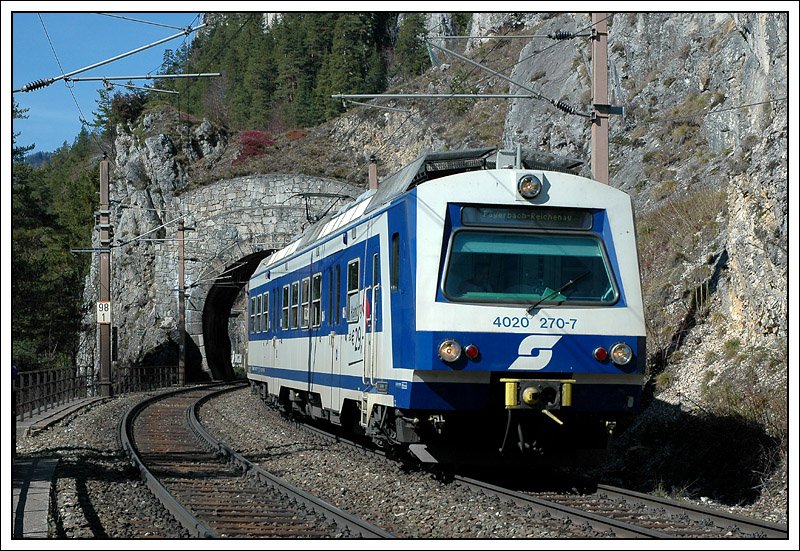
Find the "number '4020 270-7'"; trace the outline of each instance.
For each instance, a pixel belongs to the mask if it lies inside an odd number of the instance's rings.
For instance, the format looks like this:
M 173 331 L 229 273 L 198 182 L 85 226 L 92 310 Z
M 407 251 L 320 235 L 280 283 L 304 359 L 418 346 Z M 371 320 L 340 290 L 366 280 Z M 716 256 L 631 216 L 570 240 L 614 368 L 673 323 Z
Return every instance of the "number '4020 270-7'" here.
M 578 321 L 576 318 L 546 317 L 536 318 L 533 322 L 527 317 L 503 316 L 496 316 L 492 322 L 493 326 L 505 328 L 528 328 L 532 326 L 542 329 L 575 329 Z

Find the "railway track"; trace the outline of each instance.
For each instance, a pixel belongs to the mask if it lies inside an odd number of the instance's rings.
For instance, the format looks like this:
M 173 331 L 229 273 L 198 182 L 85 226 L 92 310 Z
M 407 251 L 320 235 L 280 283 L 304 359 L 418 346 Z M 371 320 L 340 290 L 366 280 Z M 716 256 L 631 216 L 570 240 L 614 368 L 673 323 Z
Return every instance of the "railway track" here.
M 316 498 L 260 469 L 207 433 L 197 420 L 196 408 L 202 400 L 220 392 L 238 389 L 241 385 L 216 386 L 183 390 L 149 399 L 130 409 L 120 424 L 120 439 L 131 460 L 139 469 L 151 490 L 193 537 L 206 538 L 262 537 L 287 538 L 386 538 L 392 535 Z
M 682 538 L 693 539 L 709 538 L 788 539 L 788 527 L 751 518 L 722 512 L 690 504 L 605 485 L 599 484 L 593 493 L 545 492 L 528 493 L 514 490 L 472 478 L 454 476 L 455 480 L 475 491 L 495 496 L 504 501 L 531 508 L 583 526 L 604 537 L 674 539 Z
M 154 491 L 170 511 L 194 537 L 369 538 L 392 537 L 389 533 L 364 523 L 346 512 L 326 504 L 264 471 L 209 434 L 197 420 L 197 411 L 204 400 L 227 390 L 236 390 L 242 387 L 229 385 L 222 388 L 196 388 L 167 397 L 163 395 L 130 411 L 123 432 L 130 435 L 125 448 L 138 454 L 143 462 L 139 467 L 151 488 L 162 485 L 167 489 Z M 742 539 L 788 539 L 787 527 L 680 502 L 603 485 L 592 485 L 590 491 L 532 491 L 509 484 L 496 485 L 473 473 L 472 478 L 456 475 L 445 478 L 472 491 L 491 496 L 509 507 L 527 511 L 530 519 L 565 538 Z M 394 461 L 390 457 L 314 427 L 286 421 L 293 426 L 303 428 L 322 441 L 337 441 L 379 461 Z
M 497 486 L 482 479 L 449 473 L 439 477 L 460 484 L 473 491 L 498 498 L 500 501 L 533 510 L 543 517 L 549 517 L 564 528 L 565 537 L 580 537 L 682 539 L 788 539 L 788 526 L 736 515 L 689 503 L 659 497 L 601 484 L 594 485 L 593 491 L 581 492 L 565 491 L 532 492 L 512 489 L 510 484 Z M 377 460 L 394 461 L 383 452 L 367 448 L 356 442 L 329 433 L 314 426 L 293 422 L 321 440 L 332 440 L 352 447 L 362 453 L 373 455 Z

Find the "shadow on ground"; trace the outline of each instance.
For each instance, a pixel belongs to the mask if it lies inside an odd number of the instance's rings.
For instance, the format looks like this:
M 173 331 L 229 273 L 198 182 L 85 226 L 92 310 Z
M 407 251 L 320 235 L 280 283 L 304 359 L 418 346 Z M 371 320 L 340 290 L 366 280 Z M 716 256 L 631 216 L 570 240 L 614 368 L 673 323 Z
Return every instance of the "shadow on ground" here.
M 608 460 L 598 472 L 597 477 L 605 482 L 648 493 L 662 493 L 693 498 L 707 497 L 727 505 L 748 505 L 758 499 L 763 482 L 778 465 L 781 452 L 781 443 L 766 433 L 761 426 L 734 416 L 717 416 L 712 413 L 683 411 L 679 406 L 655 399 L 637 421 L 614 441 Z

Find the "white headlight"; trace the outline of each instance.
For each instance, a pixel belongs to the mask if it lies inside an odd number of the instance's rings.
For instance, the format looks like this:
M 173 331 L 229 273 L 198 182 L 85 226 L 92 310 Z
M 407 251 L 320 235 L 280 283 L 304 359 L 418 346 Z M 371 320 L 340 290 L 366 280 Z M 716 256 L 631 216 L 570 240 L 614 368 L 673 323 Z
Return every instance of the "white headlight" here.
M 518 190 L 521 196 L 527 199 L 533 199 L 539 194 L 542 188 L 541 182 L 535 175 L 523 175 L 518 182 Z
M 450 339 L 444 341 L 439 345 L 438 354 L 443 361 L 452 363 L 459 359 L 461 355 L 461 346 L 457 341 Z
M 633 357 L 633 353 L 631 347 L 624 343 L 617 343 L 611 347 L 610 353 L 610 357 L 613 363 L 620 366 L 629 364 Z

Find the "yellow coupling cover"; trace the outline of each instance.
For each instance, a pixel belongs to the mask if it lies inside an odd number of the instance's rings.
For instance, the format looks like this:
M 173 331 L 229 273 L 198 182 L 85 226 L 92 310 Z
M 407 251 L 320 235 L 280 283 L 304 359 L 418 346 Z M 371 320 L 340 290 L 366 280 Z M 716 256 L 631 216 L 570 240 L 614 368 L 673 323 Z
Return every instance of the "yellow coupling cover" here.
M 505 404 L 506 408 L 512 408 L 518 406 L 517 382 L 510 382 L 506 381 L 505 384 Z
M 561 392 L 562 402 L 561 406 L 567 407 L 572 405 L 572 383 L 568 382 L 563 382 Z

